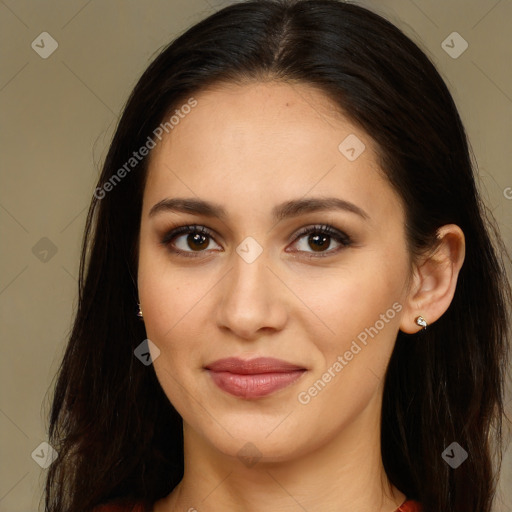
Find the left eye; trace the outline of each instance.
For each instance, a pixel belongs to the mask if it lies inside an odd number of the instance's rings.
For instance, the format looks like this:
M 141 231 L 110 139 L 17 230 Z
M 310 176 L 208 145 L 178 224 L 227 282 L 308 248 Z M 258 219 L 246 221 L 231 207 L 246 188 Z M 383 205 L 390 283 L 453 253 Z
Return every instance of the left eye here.
M 311 254 L 306 250 L 291 251 L 291 252 L 308 253 L 308 257 L 322 257 L 331 255 L 352 244 L 350 237 L 344 233 L 328 225 L 319 225 L 306 228 L 297 234 L 294 243 L 306 237 L 305 244 L 314 249 Z M 214 241 L 214 236 L 212 232 L 204 226 L 193 226 L 184 226 L 174 229 L 165 235 L 161 242 L 165 246 L 169 248 L 173 253 L 187 257 L 197 257 L 208 248 L 210 239 Z M 341 246 L 337 249 L 326 251 L 325 249 L 330 246 L 333 239 Z M 179 239 L 187 235 L 183 242 L 182 247 L 179 247 Z M 187 246 L 193 250 L 191 251 L 187 250 Z
M 329 225 L 320 225 L 306 228 L 297 234 L 296 241 L 307 236 L 305 242 L 309 247 L 313 247 L 313 251 L 321 254 L 308 254 L 308 257 L 322 257 L 329 256 L 340 251 L 344 248 L 349 247 L 352 243 L 351 238 L 346 234 Z M 341 246 L 334 250 L 325 251 L 324 249 L 330 246 L 333 239 Z M 308 251 L 302 251 L 300 250 L 296 252 L 303 252 L 308 253 Z

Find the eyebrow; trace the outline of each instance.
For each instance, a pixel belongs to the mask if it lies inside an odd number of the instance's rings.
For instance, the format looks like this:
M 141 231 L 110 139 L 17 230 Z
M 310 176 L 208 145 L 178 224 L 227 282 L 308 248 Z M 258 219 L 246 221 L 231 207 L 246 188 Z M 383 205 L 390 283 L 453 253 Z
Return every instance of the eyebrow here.
M 271 213 L 273 220 L 277 221 L 313 212 L 329 210 L 340 210 L 353 213 L 367 220 L 371 217 L 361 208 L 351 202 L 334 197 L 320 197 L 318 198 L 304 198 L 287 201 L 274 207 Z M 151 209 L 148 215 L 151 217 L 163 212 L 181 212 L 226 220 L 227 214 L 226 209 L 219 204 L 195 198 L 166 198 L 155 204 Z

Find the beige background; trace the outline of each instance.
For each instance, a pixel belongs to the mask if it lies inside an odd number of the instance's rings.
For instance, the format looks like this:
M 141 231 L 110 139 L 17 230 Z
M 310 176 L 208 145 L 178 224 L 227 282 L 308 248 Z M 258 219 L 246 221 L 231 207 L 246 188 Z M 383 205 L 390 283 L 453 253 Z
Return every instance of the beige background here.
M 49 390 L 63 352 L 76 303 L 79 250 L 89 200 L 120 111 L 138 77 L 161 47 L 201 18 L 229 3 L 212 0 L 153 0 L 149 1 L 93 0 L 0 0 L 0 36 L 3 50 L 0 70 L 1 148 L 0 230 L 3 248 L 0 281 L 0 302 L 2 326 L 0 413 L 0 512 L 37 511 L 45 472 L 30 456 L 46 436 Z M 487 203 L 497 218 L 508 247 L 512 250 L 512 142 L 511 137 L 512 91 L 511 42 L 512 2 L 508 0 L 387 0 L 379 2 L 368 0 L 360 2 L 390 19 L 418 43 L 434 61 L 453 92 L 480 167 L 480 185 Z M 30 45 L 45 30 L 59 43 L 55 53 L 43 60 Z M 468 49 L 455 60 L 440 45 L 455 30 L 469 43 Z M 512 511 L 512 496 L 509 489 L 496 504 L 495 512 Z M 501 482 L 512 483 L 512 453 L 509 449 Z

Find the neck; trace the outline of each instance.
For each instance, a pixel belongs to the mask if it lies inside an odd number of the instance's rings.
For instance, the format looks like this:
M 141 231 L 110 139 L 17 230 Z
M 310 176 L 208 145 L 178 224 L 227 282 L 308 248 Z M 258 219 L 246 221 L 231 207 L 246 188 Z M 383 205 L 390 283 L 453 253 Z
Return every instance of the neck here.
M 157 504 L 154 512 L 173 512 L 178 511 L 219 512 L 229 510 L 243 510 L 247 512 L 305 510 L 309 512 L 393 512 L 405 501 L 405 495 L 392 485 L 386 476 L 382 462 L 380 446 L 380 403 L 377 395 L 375 402 L 370 404 L 351 424 L 345 426 L 341 432 L 333 432 L 330 438 L 315 446 L 316 439 L 311 439 L 311 446 L 287 460 L 271 460 L 264 455 L 255 465 L 222 453 L 184 422 L 184 443 L 185 467 L 183 479 L 168 497 Z

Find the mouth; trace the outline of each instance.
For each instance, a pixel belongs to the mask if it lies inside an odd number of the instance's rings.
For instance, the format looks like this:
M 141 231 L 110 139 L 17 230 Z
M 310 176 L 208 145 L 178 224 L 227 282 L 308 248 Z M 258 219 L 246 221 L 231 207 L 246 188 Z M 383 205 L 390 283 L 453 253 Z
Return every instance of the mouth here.
M 221 390 L 239 398 L 252 399 L 267 396 L 296 382 L 308 369 L 282 360 L 271 358 L 258 358 L 244 361 L 238 358 L 228 358 L 219 360 L 205 366 L 213 381 Z

